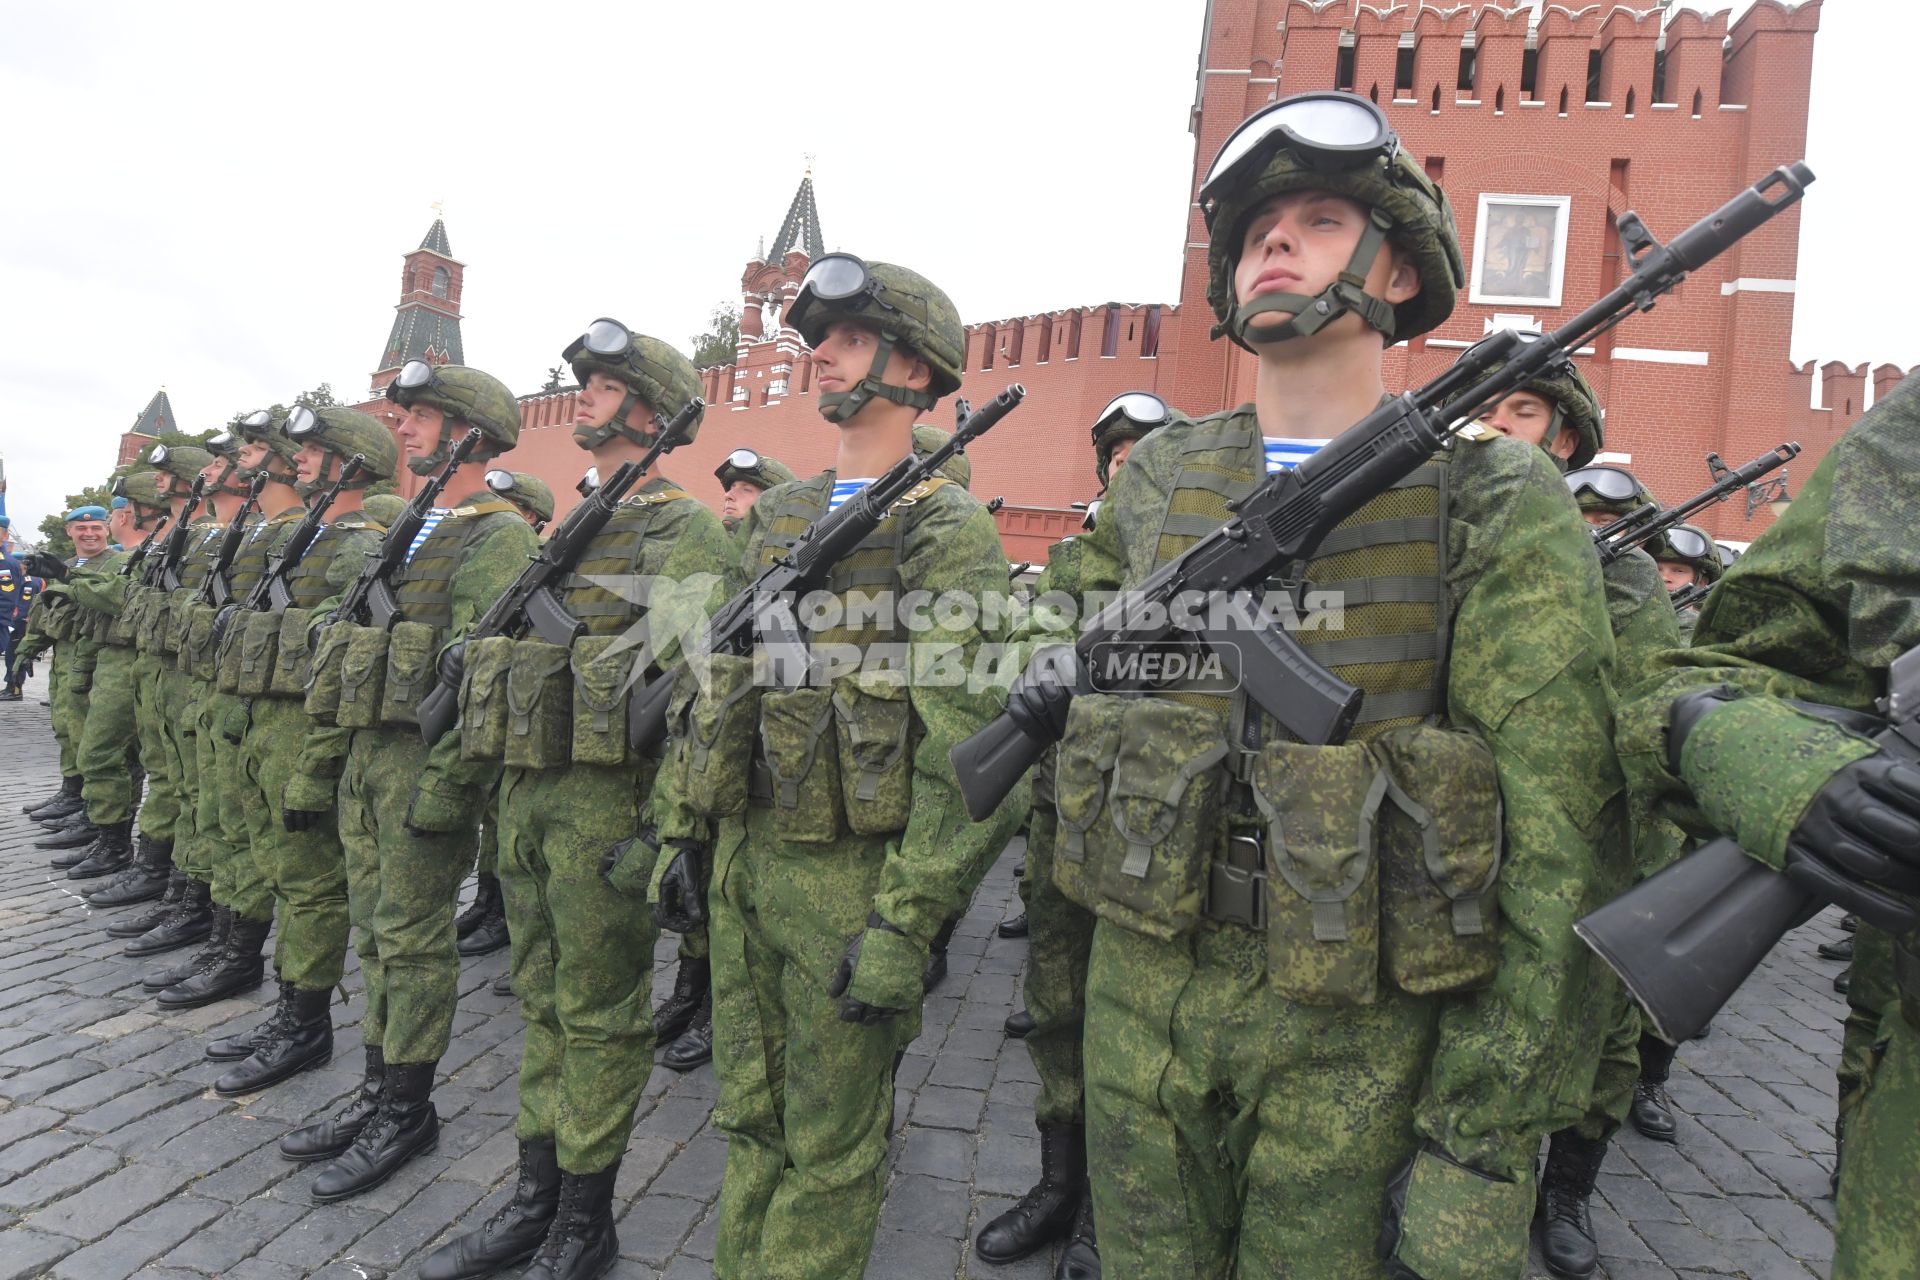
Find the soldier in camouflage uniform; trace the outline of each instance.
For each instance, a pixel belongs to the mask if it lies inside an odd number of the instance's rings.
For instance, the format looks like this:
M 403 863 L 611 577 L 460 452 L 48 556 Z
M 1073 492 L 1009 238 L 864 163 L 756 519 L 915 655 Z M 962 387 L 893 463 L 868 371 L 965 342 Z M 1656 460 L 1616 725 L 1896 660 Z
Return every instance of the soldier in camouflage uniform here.
M 100 835 L 88 813 L 84 795 L 85 773 L 80 757 L 99 646 L 92 617 L 75 602 L 67 583 L 73 572 L 94 560 L 119 554 L 111 547 L 106 508 L 87 504 L 67 512 L 65 528 L 77 551 L 71 561 L 63 562 L 45 552 L 29 557 L 25 567 L 46 582 L 40 603 L 39 635 L 29 637 L 29 656 L 45 643 L 55 646 L 55 677 L 49 690 L 54 731 L 61 747 L 61 772 L 72 787 L 71 800 L 35 816 L 54 833 L 36 842 L 36 848 L 47 850 L 79 849 L 89 845 Z
M 520 432 L 519 404 L 504 384 L 477 369 L 412 361 L 386 391 L 406 413 L 397 429 L 409 470 L 424 477 L 444 469 L 455 441 L 477 428 L 483 440 L 443 490 L 458 505 L 434 509 L 390 583 L 399 605 L 398 619 L 387 630 L 341 621 L 319 631 L 308 708 L 325 705 L 313 695 L 331 687 L 333 723 L 312 728 L 282 794 L 284 825 L 299 829 L 334 809 L 346 857 L 350 908 L 368 999 L 362 1024 L 367 1060 L 363 1087 L 333 1117 L 291 1132 L 281 1143 L 282 1155 L 301 1161 L 333 1160 L 313 1182 L 312 1195 L 327 1203 L 376 1186 L 437 1141 L 438 1121 L 431 1099 L 435 1070 L 450 1038 L 459 979 L 453 909 L 477 841 L 478 815 L 497 775 L 497 764 L 462 761 L 459 735 L 447 734 L 431 750 L 422 743 L 415 707 L 432 687 L 437 659 L 521 572 L 538 542 L 524 519 L 484 484 L 490 459 L 512 447 Z
M 237 638 L 227 661 L 237 664 L 236 691 L 243 700 L 244 730 L 233 767 L 223 782 L 246 817 L 245 844 L 271 887 L 281 925 L 274 957 L 280 996 L 269 1020 L 251 1032 L 214 1040 L 206 1049 L 208 1058 L 236 1063 L 213 1082 L 222 1097 L 253 1093 L 330 1059 L 333 1048 L 329 996 L 342 979 L 348 940 L 348 896 L 344 852 L 331 811 L 288 829 L 283 794 L 313 723 L 303 706 L 308 661 L 307 637 L 317 605 L 344 589 L 379 543 L 386 527 L 365 517 L 360 503 L 366 487 L 394 475 L 399 450 L 386 426 L 368 415 L 336 406 L 316 411 L 300 405 L 288 417 L 283 434 L 293 447 L 294 487 L 305 508 L 317 501 L 356 456 L 361 467 L 322 514 L 328 519 L 296 560 L 284 564 L 296 523 L 273 522 L 265 554 L 285 587 L 286 603 L 239 614 L 228 627 Z
M 1592 902 L 1594 852 L 1627 821 L 1608 708 L 1612 644 L 1598 564 L 1559 474 L 1540 449 L 1480 431 L 1369 502 L 1284 578 L 1304 578 L 1305 651 L 1367 693 L 1350 742 L 1323 747 L 1294 742 L 1243 693 L 1202 686 L 1154 697 L 1064 696 L 1078 680 L 1070 650 L 1043 650 L 1009 693 L 1024 716 L 1064 726 L 1056 773 L 1056 884 L 1098 917 L 1088 975 L 1085 1078 L 1089 1160 L 1103 1259 L 1117 1276 L 1516 1277 L 1526 1267 L 1537 1146 L 1584 1107 L 1590 965 L 1570 926 Z M 1381 404 L 1383 345 L 1430 330 L 1448 316 L 1463 275 L 1451 209 L 1415 158 L 1400 150 L 1376 107 L 1342 94 L 1335 114 L 1370 117 L 1371 144 L 1314 149 L 1315 113 L 1287 98 L 1241 127 L 1200 191 L 1211 236 L 1209 296 L 1222 331 L 1258 356 L 1254 403 L 1156 433 L 1134 448 L 1081 555 L 1082 590 L 1111 590 L 1137 581 L 1221 524 L 1231 502 Z
M 1001 638 L 950 614 L 910 624 L 899 607 L 909 593 L 955 591 L 977 602 L 1006 592 L 1005 561 L 992 517 L 962 486 L 941 475 L 924 482 L 834 571 L 826 596 L 878 608 L 821 608 L 809 636 L 814 658 L 863 668 L 793 690 L 756 686 L 751 657 L 712 656 L 681 680 L 685 734 L 671 779 L 697 809 L 719 820 L 710 860 L 714 1051 L 721 1089 L 713 1120 L 729 1136 L 714 1267 L 721 1280 L 857 1276 L 872 1246 L 883 1190 L 896 1058 L 916 1033 L 930 947 L 943 922 L 960 909 L 1010 832 L 1018 800 L 992 825 L 969 827 L 946 753 L 991 716 L 996 697 L 966 686 L 980 648 Z M 842 429 L 835 470 L 762 494 L 738 531 L 743 573 L 754 578 L 818 518 L 913 449 L 913 420 L 959 386 L 965 333 L 949 298 L 923 277 L 902 267 L 833 254 L 814 262 L 786 318 L 813 347 L 822 416 Z M 678 928 L 694 923 L 702 849 L 687 845 L 668 863 L 660 892 L 663 924 Z M 672 807 L 657 814 L 668 839 L 700 834 L 671 828 Z
M 737 531 L 746 514 L 765 491 L 776 486 L 796 481 L 798 477 L 780 461 L 743 446 L 731 452 L 714 473 L 723 488 L 721 518 L 729 534 Z
M 1845 1156 L 1836 1205 L 1834 1280 L 1920 1275 L 1920 967 L 1911 930 L 1920 867 L 1920 768 L 1890 756 L 1867 738 L 1789 705 L 1790 698 L 1866 712 L 1885 691 L 1889 664 L 1920 641 L 1920 546 L 1911 535 L 1913 511 L 1920 506 L 1920 379 L 1909 375 L 1844 435 L 1816 468 L 1789 510 L 1727 571 L 1706 600 L 1692 646 L 1663 656 L 1660 673 L 1620 709 L 1620 748 L 1630 774 L 1664 796 L 1674 814 L 1691 832 L 1721 832 L 1819 898 L 1884 919 L 1904 915 L 1907 927 L 1892 938 L 1897 1005 L 1879 1023 L 1881 1046 L 1845 1127 Z
M 173 756 L 163 700 L 163 663 L 159 641 L 163 630 L 164 593 L 148 581 L 157 568 L 164 544 L 185 506 L 192 480 L 213 458 L 206 450 L 188 446 L 156 446 L 150 455 L 155 498 L 168 507 L 168 527 L 154 543 L 135 577 L 127 583 L 123 607 L 136 651 L 133 668 L 134 705 L 140 764 L 145 776 L 145 798 L 139 810 L 139 836 L 133 863 L 101 887 L 86 894 L 87 903 L 99 909 L 141 903 L 162 896 L 173 878 L 172 853 L 183 806 L 187 801 Z
M 1020 1200 L 981 1229 L 974 1243 L 975 1255 L 992 1264 L 1016 1261 L 1071 1233 L 1074 1238 L 1063 1253 L 1055 1275 L 1077 1279 L 1100 1274 L 1086 1169 L 1082 1050 L 1087 966 L 1095 917 L 1060 894 L 1053 882 L 1053 856 L 1058 820 L 1052 801 L 1052 755 L 1050 751 L 1033 776 L 1033 802 L 1027 824 L 1026 863 L 1018 885 L 1025 907 L 1023 930 L 1030 939 L 1024 987 L 1026 1025 L 1020 1029 L 1041 1082 L 1033 1114 L 1041 1139 L 1041 1178 Z M 1102 493 L 1140 439 L 1173 421 L 1172 411 L 1156 395 L 1132 391 L 1116 398 L 1092 425 L 1091 435 Z M 1033 589 L 1037 602 L 1058 595 L 1077 609 L 1081 602 L 1078 568 L 1081 538 L 1071 537 L 1055 544 Z M 1084 530 L 1095 527 L 1096 511 L 1089 508 Z
M 1590 1104 L 1580 1121 L 1553 1133 L 1541 1178 L 1537 1225 L 1541 1252 L 1550 1273 L 1565 1280 L 1583 1280 L 1598 1267 L 1598 1250 L 1587 1206 L 1610 1138 L 1625 1120 L 1641 1074 L 1641 1025 L 1636 1008 L 1612 972 L 1596 964 L 1588 1008 L 1595 1021 L 1585 1043 L 1598 1051 L 1581 1059 L 1596 1066 Z M 1543 449 L 1563 470 L 1583 469 L 1604 445 L 1603 414 L 1591 386 L 1570 359 L 1549 368 L 1485 414 L 1482 425 Z M 1653 558 L 1635 548 L 1601 567 L 1616 652 L 1616 685 L 1623 690 L 1653 672 L 1656 657 L 1679 643 L 1673 612 Z M 1667 864 L 1679 849 L 1678 830 L 1630 795 L 1630 848 L 1619 845 L 1594 849 L 1601 893 L 1614 894 Z M 1671 1050 L 1656 1040 L 1665 1061 Z
M 519 1177 L 514 1198 L 480 1228 L 439 1249 L 421 1269 L 426 1280 L 479 1276 L 536 1257 L 528 1275 L 544 1280 L 591 1280 L 613 1265 L 619 1248 L 612 1215 L 613 1186 L 652 1063 L 651 966 L 657 932 L 646 900 L 658 850 L 641 833 L 658 770 L 658 759 L 638 757 L 628 748 L 624 692 L 637 672 L 649 678 L 678 661 L 680 636 L 726 598 L 732 544 L 717 517 L 668 478 L 658 462 L 634 486 L 555 591 L 559 603 L 584 629 L 569 649 L 539 639 L 496 637 L 467 646 L 462 731 L 470 758 L 505 759 L 500 785 L 500 876 L 512 941 L 514 981 L 527 1027 L 519 1080 Z M 698 397 L 701 379 L 689 360 L 667 344 L 602 318 L 563 353 L 581 387 L 573 435 L 603 475 L 644 456 L 664 426 Z M 677 613 L 669 592 L 695 592 L 698 614 Z M 506 705 L 509 688 L 536 689 L 531 704 Z M 697 416 L 680 438 L 697 435 Z
M 1703 530 L 1688 524 L 1681 524 L 1667 531 L 1655 553 L 1666 588 L 1672 595 L 1695 585 L 1717 583 L 1725 568 L 1718 544 Z M 1683 644 L 1689 642 L 1700 617 L 1700 604 L 1696 602 L 1679 609 L 1679 626 Z

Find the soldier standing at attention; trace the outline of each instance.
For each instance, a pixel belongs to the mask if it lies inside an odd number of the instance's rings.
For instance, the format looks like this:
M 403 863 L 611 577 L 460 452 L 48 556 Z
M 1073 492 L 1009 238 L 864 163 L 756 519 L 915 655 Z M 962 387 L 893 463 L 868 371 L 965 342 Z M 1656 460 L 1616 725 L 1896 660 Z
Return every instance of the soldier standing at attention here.
M 1018 818 L 970 827 L 946 756 L 951 746 L 990 720 L 998 700 L 991 689 L 969 691 L 966 676 L 982 643 L 1002 638 L 938 610 L 929 629 L 910 629 L 901 603 L 911 593 L 956 592 L 975 602 L 1006 593 L 1006 562 L 991 514 L 960 484 L 931 477 L 834 570 L 828 593 L 849 609 L 825 610 L 808 638 L 814 655 L 862 667 L 796 690 L 754 687 L 753 657 L 714 658 L 690 709 L 681 765 L 689 799 L 720 822 L 710 858 L 714 1052 L 721 1087 L 713 1118 L 730 1140 L 720 1198 L 714 1273 L 724 1280 L 833 1280 L 859 1274 L 871 1249 L 882 1200 L 896 1058 L 917 1032 L 930 944 L 946 919 L 963 905 Z M 950 299 L 921 275 L 901 267 L 833 253 L 813 263 L 786 318 L 813 348 L 821 414 L 840 431 L 834 471 L 767 491 L 749 512 L 738 536 L 748 579 L 781 556 L 808 526 L 914 450 L 914 419 L 959 387 L 966 335 Z M 701 849 L 682 847 L 662 877 L 662 922 L 676 929 L 698 920 L 675 885 L 697 883 Z
M 732 451 L 714 474 L 723 487 L 721 518 L 728 533 L 736 532 L 749 510 L 767 489 L 795 481 L 798 477 L 780 461 L 743 446 Z
M 300 1161 L 332 1160 L 311 1187 L 316 1200 L 333 1202 L 375 1187 L 437 1141 L 438 1121 L 431 1099 L 435 1071 L 450 1039 L 459 980 L 453 908 L 476 846 L 478 817 L 498 766 L 461 761 L 458 735 L 447 734 L 431 751 L 422 740 L 414 708 L 432 687 L 438 658 L 517 577 L 538 541 L 514 508 L 492 494 L 483 480 L 490 460 L 518 441 L 520 406 L 505 384 L 478 369 L 413 361 L 404 366 L 386 394 L 406 412 L 396 429 L 409 470 L 426 477 L 444 469 L 455 441 L 477 427 L 483 442 L 454 473 L 443 493 L 458 495 L 455 507 L 433 509 L 391 584 L 399 605 L 398 619 L 385 631 L 351 622 L 338 679 L 356 681 L 353 700 L 342 688 L 334 725 L 311 730 L 284 794 L 286 824 L 297 828 L 327 808 L 337 792 L 337 821 L 346 856 L 350 913 L 368 996 L 362 1027 L 367 1059 L 363 1087 L 332 1117 L 289 1133 L 281 1142 L 282 1155 Z
M 1620 749 L 1630 775 L 1661 795 L 1687 830 L 1720 832 L 1818 898 L 1884 921 L 1905 919 L 1890 941 L 1898 1003 L 1880 1021 L 1881 1046 L 1846 1117 L 1836 1209 L 1833 1280 L 1920 1275 L 1920 961 L 1911 927 L 1920 877 L 1920 768 L 1848 729 L 1791 705 L 1789 698 L 1865 712 L 1886 692 L 1889 665 L 1920 642 L 1920 544 L 1912 537 L 1912 514 L 1920 500 L 1920 379 L 1909 375 L 1833 445 L 1791 506 L 1725 573 L 1705 603 L 1691 646 L 1664 654 L 1660 672 L 1620 708 Z
M 72 573 L 100 557 L 113 555 L 106 508 L 90 503 L 68 511 L 64 524 L 76 554 L 69 563 L 43 551 L 29 558 L 26 568 L 46 583 L 40 603 L 44 638 L 55 646 L 54 679 L 50 687 L 53 727 L 61 748 L 64 801 L 35 814 L 37 822 L 54 827 L 54 834 L 35 843 L 38 849 L 77 849 L 91 844 L 100 835 L 90 816 L 84 793 L 85 775 L 80 758 L 99 643 L 91 615 L 76 604 L 67 585 Z M 30 640 L 29 653 L 37 651 Z
M 674 617 L 656 629 L 659 604 L 675 584 L 704 583 L 702 617 L 724 601 L 733 549 L 719 518 L 665 476 L 658 462 L 636 483 L 554 593 L 583 631 L 569 649 L 534 638 L 489 637 L 461 655 L 475 679 L 463 696 L 463 725 L 472 759 L 482 738 L 501 745 L 499 871 L 512 941 L 514 983 L 527 1026 L 519 1079 L 519 1175 L 514 1198 L 477 1230 L 443 1245 L 421 1268 L 425 1280 L 481 1276 L 534 1257 L 526 1276 L 543 1280 L 593 1280 L 618 1260 L 612 1209 L 613 1186 L 652 1063 L 651 972 L 656 930 L 646 899 L 659 849 L 640 837 L 660 762 L 630 752 L 623 690 L 680 658 Z M 563 352 L 580 385 L 573 437 L 604 476 L 645 455 L 660 431 L 698 397 L 701 379 L 689 360 L 667 344 L 603 317 Z M 533 729 L 517 735 L 504 699 L 508 686 L 538 690 L 530 705 L 514 704 Z M 608 578 L 652 584 L 645 594 L 606 586 Z M 489 665 L 499 674 L 489 687 L 478 687 L 479 673 Z M 680 431 L 682 441 L 697 434 L 698 417 Z
M 1598 564 L 1559 474 L 1540 449 L 1488 432 L 1444 452 L 1362 508 L 1284 577 L 1344 606 L 1301 635 L 1308 653 L 1367 694 L 1349 742 L 1322 746 L 1294 742 L 1242 692 L 1202 686 L 1151 697 L 1061 693 L 1074 661 L 1044 649 L 1009 693 L 1030 720 L 1065 725 L 1058 753 L 1056 883 L 1097 915 L 1087 986 L 1086 1071 L 1089 1164 L 1103 1261 L 1118 1276 L 1511 1277 L 1525 1269 L 1538 1145 L 1583 1106 L 1591 971 L 1570 926 L 1591 899 L 1594 853 L 1626 820 L 1608 701 L 1612 646 Z M 1198 194 L 1211 239 L 1209 297 L 1222 332 L 1258 356 L 1254 402 L 1142 440 L 1117 478 L 1080 560 L 1085 590 L 1134 584 L 1222 523 L 1234 498 L 1311 453 L 1381 404 L 1384 345 L 1434 329 L 1448 317 L 1463 274 L 1450 206 L 1367 99 L 1332 93 L 1285 99 L 1250 118 L 1223 147 Z

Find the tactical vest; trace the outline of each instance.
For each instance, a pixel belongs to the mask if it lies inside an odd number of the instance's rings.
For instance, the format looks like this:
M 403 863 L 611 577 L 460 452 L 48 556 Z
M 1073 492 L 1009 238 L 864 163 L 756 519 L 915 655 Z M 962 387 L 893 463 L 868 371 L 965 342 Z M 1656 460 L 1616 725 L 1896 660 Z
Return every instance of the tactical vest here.
M 573 570 L 561 577 L 555 593 L 566 611 L 585 625 L 588 636 L 618 635 L 646 613 L 646 607 L 594 582 L 594 578 L 628 577 L 636 573 L 651 526 L 672 502 L 693 500 L 685 491 L 667 483 L 659 488 L 628 495 L 594 538 Z
M 496 526 L 487 516 L 515 513 L 515 508 L 505 500 L 491 499 L 451 510 L 436 525 L 405 566 L 394 589 L 404 619 L 431 627 L 438 637 L 452 625 L 452 601 L 451 580 L 467 556 L 469 546 Z
M 258 522 L 248 529 L 229 567 L 228 581 L 233 600 L 244 601 L 266 575 L 275 545 L 280 541 L 279 534 L 286 531 L 287 526 L 304 518 L 305 512 L 298 507 L 263 521 Z
M 227 525 L 219 521 L 196 526 L 202 531 L 197 539 L 191 540 L 175 570 L 181 587 L 197 594 L 209 575 L 219 539 L 224 535 Z
M 290 599 L 290 607 L 312 609 L 336 592 L 329 580 L 331 567 L 353 534 L 366 528 L 383 535 L 385 528 L 363 513 L 356 513 L 349 517 L 329 523 L 322 527 L 299 560 L 287 572 L 283 580 Z

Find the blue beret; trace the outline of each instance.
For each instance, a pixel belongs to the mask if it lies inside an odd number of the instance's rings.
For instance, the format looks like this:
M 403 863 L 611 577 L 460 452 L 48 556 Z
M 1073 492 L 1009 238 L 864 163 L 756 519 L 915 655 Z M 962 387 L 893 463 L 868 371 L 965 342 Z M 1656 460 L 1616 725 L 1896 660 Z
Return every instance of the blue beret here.
M 111 500 L 111 506 L 113 510 L 119 510 L 124 508 L 129 505 L 129 500 L 123 496 L 114 496 Z
M 69 524 L 80 521 L 91 520 L 104 521 L 109 517 L 106 509 L 98 505 L 91 504 L 74 508 L 65 515 L 64 522 Z
M 0 530 L 10 529 L 10 518 L 4 515 L 0 515 Z

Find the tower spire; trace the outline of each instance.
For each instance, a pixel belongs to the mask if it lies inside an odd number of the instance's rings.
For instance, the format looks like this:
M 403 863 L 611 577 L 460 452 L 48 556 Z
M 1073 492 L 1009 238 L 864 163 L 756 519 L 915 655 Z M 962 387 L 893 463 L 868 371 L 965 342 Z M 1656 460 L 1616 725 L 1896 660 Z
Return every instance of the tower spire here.
M 437 364 L 464 364 L 460 309 L 464 264 L 453 258 L 440 204 L 434 203 L 436 217 L 415 251 L 405 254 L 400 299 L 396 306 L 396 315 L 378 367 L 371 377 L 374 393 L 382 392 L 407 362 L 418 359 Z
M 806 170 L 777 235 L 769 257 L 765 261 L 779 263 L 788 252 L 797 249 L 813 260 L 822 256 L 825 251 L 818 215 L 811 172 L 812 155 L 809 155 Z

